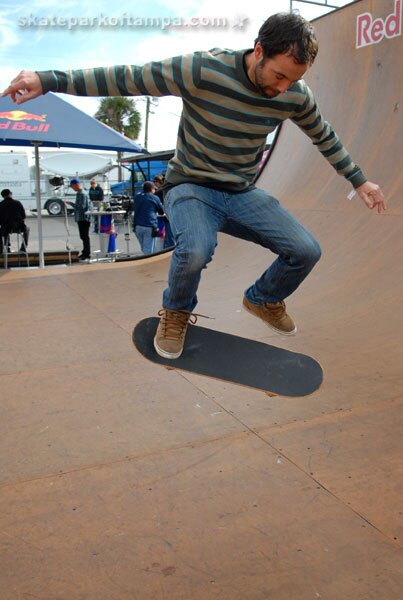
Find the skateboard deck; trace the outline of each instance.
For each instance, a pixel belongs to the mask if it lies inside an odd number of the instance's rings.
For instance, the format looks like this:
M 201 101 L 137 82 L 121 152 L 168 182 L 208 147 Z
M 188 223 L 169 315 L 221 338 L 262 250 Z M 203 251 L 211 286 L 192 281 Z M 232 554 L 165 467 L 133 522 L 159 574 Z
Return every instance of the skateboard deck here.
M 169 369 L 182 370 L 257 389 L 270 394 L 294 397 L 309 395 L 319 388 L 323 379 L 323 373 L 320 364 L 312 357 L 253 340 L 194 325 L 189 325 L 182 355 L 177 359 L 167 359 L 158 355 L 154 348 L 153 340 L 159 321 L 157 317 L 142 319 L 134 328 L 132 337 L 135 347 L 146 358 Z

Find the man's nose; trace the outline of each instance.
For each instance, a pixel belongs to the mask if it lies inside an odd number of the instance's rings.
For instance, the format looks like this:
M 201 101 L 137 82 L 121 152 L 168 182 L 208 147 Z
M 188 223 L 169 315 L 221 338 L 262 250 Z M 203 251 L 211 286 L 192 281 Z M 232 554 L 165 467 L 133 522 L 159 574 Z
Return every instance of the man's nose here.
M 287 81 L 283 81 L 285 82 L 279 82 L 277 86 L 276 87 L 280 94 L 281 93 L 285 93 L 288 89 L 290 86 L 289 82 Z

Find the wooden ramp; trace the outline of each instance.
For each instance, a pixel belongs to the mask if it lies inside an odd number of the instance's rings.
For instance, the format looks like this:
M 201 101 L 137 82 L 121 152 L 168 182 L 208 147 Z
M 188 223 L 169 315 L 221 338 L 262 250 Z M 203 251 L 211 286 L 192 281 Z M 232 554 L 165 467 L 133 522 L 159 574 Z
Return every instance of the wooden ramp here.
M 243 291 L 273 258 L 257 246 L 221 235 L 215 259 L 203 274 L 198 312 L 215 317 L 210 326 L 218 330 L 275 344 L 319 358 L 326 375 L 321 389 L 306 398 L 278 398 L 199 376 L 167 370 L 140 357 L 132 347 L 131 335 L 134 323 L 159 310 L 170 259 L 163 256 L 151 261 L 23 272 L 0 272 L 0 600 L 372 600 L 402 600 L 403 583 L 402 451 L 403 327 L 402 117 L 402 36 L 355 51 L 355 16 L 365 12 L 384 18 L 393 11 L 393 2 L 363 0 L 316 22 L 321 50 L 310 79 L 325 113 L 370 177 L 382 184 L 391 204 L 386 216 L 373 215 L 357 200 L 347 201 L 349 189 L 295 128 L 286 126 L 259 183 L 279 197 L 320 240 L 324 258 L 287 306 L 298 323 L 298 336 L 282 341 L 241 309 Z
M 29 266 L 39 266 L 40 262 L 38 252 L 28 252 L 28 256 L 23 252 L 14 252 L 8 254 L 7 261 L 7 268 L 23 268 Z M 44 262 L 45 266 L 66 264 L 77 263 L 79 252 L 74 250 L 69 253 L 66 251 L 50 251 L 44 252 Z M 4 254 L 0 253 L 0 268 L 5 268 L 6 262 L 4 258 Z

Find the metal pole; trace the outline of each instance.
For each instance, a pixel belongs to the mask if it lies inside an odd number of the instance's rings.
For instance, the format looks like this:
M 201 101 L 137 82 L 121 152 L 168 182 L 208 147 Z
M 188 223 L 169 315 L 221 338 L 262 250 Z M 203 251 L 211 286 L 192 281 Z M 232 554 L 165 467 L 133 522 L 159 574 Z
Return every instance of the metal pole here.
M 289 9 L 290 15 L 293 11 L 293 0 L 290 0 L 290 4 Z
M 149 123 L 150 103 L 150 98 L 148 95 L 146 98 L 146 110 L 145 129 L 145 138 L 144 145 L 147 150 L 148 148 L 148 127 Z
M 35 150 L 35 170 L 36 192 L 36 203 L 37 209 L 38 229 L 39 251 L 39 267 L 44 269 L 45 265 L 44 260 L 43 241 L 42 220 L 42 216 L 41 212 L 42 210 L 41 203 L 40 180 L 39 157 L 39 146 L 40 142 L 33 142 Z
M 72 263 L 71 254 L 70 233 L 69 223 L 68 222 L 67 206 L 65 202 L 63 204 L 65 222 L 65 226 L 67 234 L 66 246 L 67 252 L 68 250 L 69 262 L 70 267 Z

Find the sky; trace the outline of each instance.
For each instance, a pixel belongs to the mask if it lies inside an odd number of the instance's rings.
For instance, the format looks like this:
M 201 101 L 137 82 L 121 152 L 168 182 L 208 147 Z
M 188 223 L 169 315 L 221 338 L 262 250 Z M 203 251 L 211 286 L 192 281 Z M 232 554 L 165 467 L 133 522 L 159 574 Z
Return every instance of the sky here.
M 268 16 L 277 12 L 289 12 L 291 0 L 269 0 L 263 3 L 254 2 L 253 12 L 246 11 L 245 0 L 151 0 L 142 3 L 131 0 L 120 0 L 115 5 L 108 0 L 52 0 L 0 1 L 0 89 L 4 90 L 20 70 L 72 69 L 125 64 L 142 65 L 149 61 L 162 59 L 199 50 L 206 50 L 216 47 L 239 49 L 252 47 L 259 28 Z M 150 117 L 147 149 L 154 151 L 174 148 L 181 109 L 181 100 L 173 97 L 157 98 Z M 99 99 L 61 95 L 65 99 L 93 117 L 98 107 Z M 293 0 L 293 9 L 309 20 L 328 12 L 329 8 L 310 5 Z M 145 98 L 134 99 L 145 123 Z M 347 0 L 327 0 L 330 4 L 341 6 L 347 4 Z M 144 145 L 144 126 L 137 141 Z

